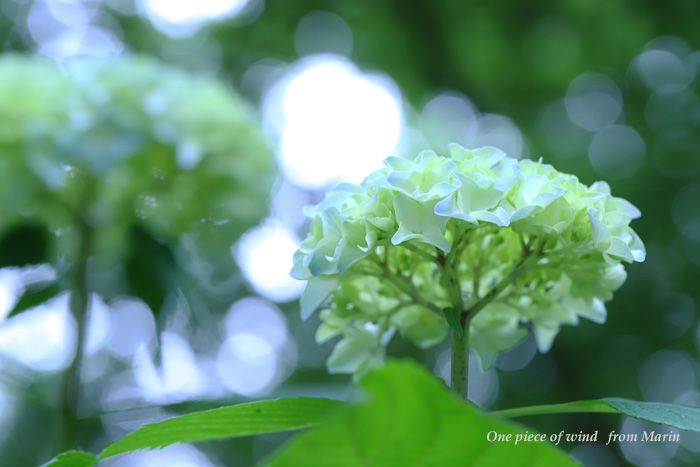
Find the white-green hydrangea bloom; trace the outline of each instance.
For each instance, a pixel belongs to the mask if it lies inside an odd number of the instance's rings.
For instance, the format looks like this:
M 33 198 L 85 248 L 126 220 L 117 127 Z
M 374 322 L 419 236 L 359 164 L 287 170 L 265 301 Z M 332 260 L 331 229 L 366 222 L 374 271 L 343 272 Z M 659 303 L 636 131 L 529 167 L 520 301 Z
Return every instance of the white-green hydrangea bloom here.
M 492 147 L 468 150 L 453 144 L 447 157 L 426 150 L 413 159 L 387 158 L 386 167 L 369 175 L 360 185 L 338 185 L 320 204 L 305 211 L 311 221 L 310 232 L 295 255 L 292 276 L 309 282 L 300 302 L 304 319 L 318 308 L 323 308 L 317 339 L 321 342 L 342 335 L 328 362 L 331 372 L 362 372 L 382 361 L 386 345 L 397 332 L 423 349 L 440 343 L 449 332 L 445 311 L 457 309 L 469 325 L 470 342 L 488 367 L 499 353 L 517 344 L 532 327 L 540 351 L 548 351 L 562 324 L 577 324 L 581 317 L 600 323 L 606 320 L 605 304 L 626 279 L 623 263 L 645 260 L 645 246 L 629 225 L 641 212 L 626 200 L 613 197 L 606 182 L 584 185 L 574 176 L 558 172 L 552 166 L 530 160 L 517 160 Z
M 135 226 L 143 227 L 158 238 L 174 244 L 186 234 L 208 235 L 206 245 L 225 228 L 228 235 L 219 245 L 218 257 L 233 238 L 263 219 L 276 171 L 271 153 L 250 107 L 234 92 L 218 80 L 193 75 L 142 56 L 128 55 L 103 61 L 75 60 L 60 65 L 41 57 L 7 53 L 0 60 L 0 234 L 17 224 L 34 223 L 48 226 L 56 235 L 61 255 L 74 246 L 71 242 L 78 214 L 95 230 L 97 257 L 118 260 L 128 248 L 128 231 Z

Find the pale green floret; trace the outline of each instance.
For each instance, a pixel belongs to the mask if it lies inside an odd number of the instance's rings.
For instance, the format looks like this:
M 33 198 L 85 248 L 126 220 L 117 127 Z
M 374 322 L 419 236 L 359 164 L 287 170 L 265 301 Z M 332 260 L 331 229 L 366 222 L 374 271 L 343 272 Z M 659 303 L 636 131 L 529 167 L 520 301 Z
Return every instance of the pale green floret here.
M 496 148 L 465 149 L 453 144 L 447 157 L 425 150 L 414 159 L 388 158 L 384 168 L 372 173 L 359 185 L 344 184 L 329 193 L 322 203 L 305 211 L 311 220 L 310 232 L 295 255 L 292 276 L 309 281 L 300 303 L 304 319 L 319 307 L 323 307 L 317 338 L 320 342 L 342 335 L 328 363 L 331 371 L 358 373 L 382 362 L 386 345 L 397 332 L 423 349 L 438 344 L 446 337 L 449 329 L 443 310 L 458 309 L 468 325 L 471 343 L 487 367 L 499 353 L 516 345 L 532 327 L 540 351 L 548 351 L 562 324 L 577 324 L 580 317 L 602 324 L 607 316 L 604 304 L 626 280 L 623 262 L 644 261 L 645 249 L 637 234 L 629 227 L 630 221 L 640 216 L 639 210 L 625 200 L 611 196 L 609 186 L 602 181 L 586 187 L 575 176 L 557 172 L 552 166 L 534 161 L 512 159 Z

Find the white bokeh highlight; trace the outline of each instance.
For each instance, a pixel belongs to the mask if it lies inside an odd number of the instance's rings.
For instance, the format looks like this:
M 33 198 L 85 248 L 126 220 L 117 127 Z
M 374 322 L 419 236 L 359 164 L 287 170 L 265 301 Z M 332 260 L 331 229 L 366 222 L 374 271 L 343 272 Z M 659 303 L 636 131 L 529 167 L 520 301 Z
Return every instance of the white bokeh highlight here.
M 159 467 L 163 466 L 172 467 L 214 467 L 215 465 L 200 451 L 191 445 L 185 444 L 176 444 L 160 449 L 135 452 L 102 461 L 100 465 L 106 467 Z
M 0 354 L 18 363 L 35 371 L 46 372 L 60 371 L 68 367 L 73 359 L 76 336 L 77 332 L 75 322 L 68 312 L 68 294 L 63 294 L 46 302 L 39 306 L 24 312 L 7 320 L 0 328 Z
M 293 265 L 293 254 L 299 247 L 300 241 L 297 235 L 285 225 L 269 218 L 261 225 L 251 230 L 244 235 L 234 248 L 234 255 L 246 279 L 257 293 L 264 297 L 277 302 L 287 302 L 299 297 L 306 283 L 295 279 L 290 276 L 290 271 Z
M 150 348 L 153 344 L 156 334 L 156 323 L 150 308 L 144 303 L 139 300 L 128 298 L 124 298 L 113 301 L 110 308 L 111 331 L 107 345 L 108 350 L 116 357 L 129 362 L 136 352 L 143 347 Z
M 192 35 L 208 23 L 233 17 L 242 12 L 249 2 L 248 0 L 137 0 L 137 7 L 140 13 L 148 19 L 158 30 L 175 37 L 184 37 Z
M 401 142 L 404 123 L 402 99 L 397 86 L 387 77 L 363 72 L 345 57 L 334 55 L 315 55 L 303 59 L 279 82 L 266 95 L 263 106 L 266 126 L 278 137 L 278 157 L 283 174 L 292 182 L 305 188 L 320 189 L 338 181 L 358 183 L 369 173 L 382 166 L 382 160 L 395 153 Z
M 622 179 L 634 175 L 641 167 L 644 161 L 646 150 L 646 144 L 638 132 L 633 128 L 629 126 L 616 124 L 605 128 L 595 134 L 589 146 L 588 157 L 593 169 L 600 175 L 609 179 Z
M 217 370 L 223 384 L 228 390 L 244 396 L 251 397 L 265 392 L 278 383 L 296 364 L 296 348 L 288 333 L 286 322 L 280 311 L 268 302 L 255 298 L 245 298 L 235 303 L 230 309 L 225 321 L 226 338 L 220 347 L 216 360 Z
M 512 157 L 521 157 L 523 152 L 523 139 L 520 131 L 510 119 L 501 115 L 493 114 L 480 114 L 472 102 L 465 96 L 457 92 L 447 91 L 435 96 L 426 103 L 421 112 L 419 123 L 420 129 L 429 146 L 439 151 L 445 151 L 450 143 L 457 143 L 468 148 L 487 146 L 493 146 L 502 150 Z
M 154 403 L 170 403 L 195 398 L 205 391 L 204 383 L 205 379 L 201 377 L 198 365 L 197 358 L 186 339 L 176 333 L 168 332 L 163 332 L 160 337 L 160 366 L 156 365 L 147 348 L 143 346 L 136 351 L 133 362 L 134 378 L 143 395 L 144 400 Z
M 26 24 L 29 34 L 36 46 L 37 52 L 59 60 L 77 57 L 101 58 L 118 54 L 123 50 L 123 44 L 119 38 L 119 31 L 115 31 L 116 23 L 112 22 L 108 28 L 103 22 L 98 21 L 97 6 L 95 2 L 89 2 L 78 0 L 39 0 L 32 3 L 26 18 Z
M 574 124 L 588 131 L 598 131 L 611 125 L 622 115 L 622 93 L 616 84 L 606 75 L 595 73 L 587 72 L 580 75 L 572 81 L 568 88 L 564 102 L 569 117 Z

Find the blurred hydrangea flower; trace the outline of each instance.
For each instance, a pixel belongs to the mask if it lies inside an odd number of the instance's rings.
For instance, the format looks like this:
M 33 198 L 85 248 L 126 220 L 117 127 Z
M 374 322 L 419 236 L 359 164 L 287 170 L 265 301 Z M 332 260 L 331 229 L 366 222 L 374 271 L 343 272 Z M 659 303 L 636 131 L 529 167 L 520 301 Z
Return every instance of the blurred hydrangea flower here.
M 267 207 L 268 195 L 275 173 L 272 157 L 251 110 L 234 93 L 215 80 L 193 76 L 143 57 L 129 56 L 103 61 L 74 61 L 60 66 L 44 58 L 7 54 L 0 59 L 0 210 L 0 231 L 19 222 L 34 222 L 48 226 L 56 234 L 60 256 L 72 257 L 71 252 L 77 246 L 75 231 L 82 223 L 94 231 L 95 253 L 102 258 L 119 259 L 128 245 L 126 232 L 137 224 L 160 239 L 173 241 L 194 230 L 205 233 L 210 226 L 232 225 L 227 237 L 229 244 L 240 234 L 264 217 Z
M 527 332 L 527 324 L 533 329 L 540 351 L 548 351 L 562 324 L 576 324 L 581 316 L 602 324 L 607 316 L 604 304 L 627 277 L 622 263 L 645 260 L 645 246 L 628 224 L 641 214 L 630 202 L 611 196 L 609 186 L 601 181 L 587 187 L 574 176 L 557 172 L 552 166 L 529 160 L 516 160 L 491 147 L 469 150 L 452 144 L 448 158 L 426 150 L 413 159 L 387 158 L 386 167 L 369 175 L 360 185 L 341 184 L 329 193 L 323 202 L 305 212 L 311 220 L 310 233 L 294 256 L 293 277 L 309 281 L 300 302 L 304 319 L 319 307 L 323 307 L 317 338 L 320 342 L 342 335 L 328 362 L 332 372 L 362 372 L 382 361 L 385 347 L 396 331 L 423 349 L 438 344 L 448 335 L 447 310 L 456 307 L 468 317 L 470 342 L 488 367 L 499 353 L 515 345 Z

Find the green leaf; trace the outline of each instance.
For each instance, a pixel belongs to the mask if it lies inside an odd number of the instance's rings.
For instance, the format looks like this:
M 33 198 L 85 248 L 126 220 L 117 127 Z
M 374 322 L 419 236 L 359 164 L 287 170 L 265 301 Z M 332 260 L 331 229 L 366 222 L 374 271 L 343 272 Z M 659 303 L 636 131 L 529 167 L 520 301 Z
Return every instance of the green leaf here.
M 220 439 L 293 430 L 309 427 L 318 424 L 328 412 L 342 404 L 338 401 L 319 398 L 290 398 L 247 403 L 187 414 L 160 422 L 146 425 L 107 447 L 100 453 L 100 459 L 138 450 L 160 448 L 173 444 Z
M 700 432 L 700 408 L 675 404 L 652 402 L 643 402 L 620 398 L 605 398 L 598 400 L 587 400 L 547 405 L 525 407 L 502 410 L 493 413 L 499 416 L 509 418 L 538 415 L 569 413 L 618 413 L 642 420 L 674 427 L 684 430 Z
M 370 396 L 364 403 L 349 406 L 341 410 L 325 424 L 296 436 L 266 463 L 271 467 L 308 465 L 311 458 L 315 467 L 398 466 L 508 466 L 522 467 L 539 465 L 570 466 L 576 465 L 567 455 L 545 442 L 521 443 L 492 443 L 487 441 L 487 432 L 494 430 L 502 434 L 524 433 L 524 428 L 480 411 L 476 407 L 453 396 L 442 383 L 416 364 L 405 362 L 390 362 L 383 368 L 370 373 L 361 381 Z
M 63 290 L 57 282 L 51 281 L 46 281 L 29 285 L 8 315 L 10 316 L 35 307 L 47 301 L 61 293 Z
M 57 456 L 44 466 L 47 467 L 92 467 L 96 465 L 98 460 L 96 457 L 89 453 L 82 451 L 72 450 L 63 453 Z
M 684 430 L 688 430 L 700 432 L 700 408 L 675 404 L 651 402 L 642 402 L 619 398 L 606 398 L 602 400 L 619 412 L 628 416 L 646 421 L 672 426 Z
M 447 307 L 442 310 L 447 322 L 450 327 L 457 335 L 460 339 L 464 339 L 464 330 L 460 321 L 460 317 L 461 309 L 452 307 Z

